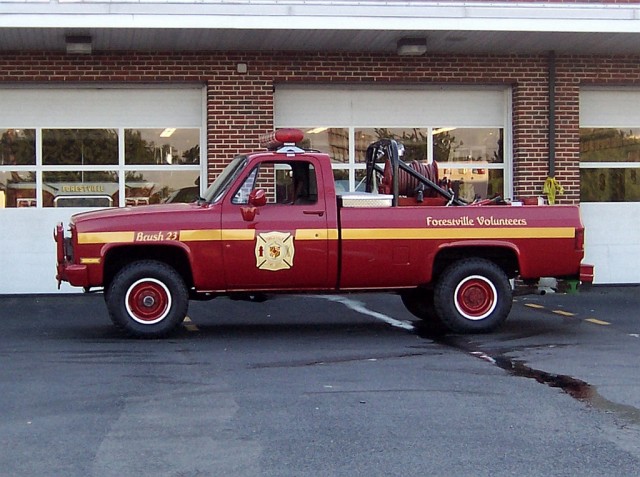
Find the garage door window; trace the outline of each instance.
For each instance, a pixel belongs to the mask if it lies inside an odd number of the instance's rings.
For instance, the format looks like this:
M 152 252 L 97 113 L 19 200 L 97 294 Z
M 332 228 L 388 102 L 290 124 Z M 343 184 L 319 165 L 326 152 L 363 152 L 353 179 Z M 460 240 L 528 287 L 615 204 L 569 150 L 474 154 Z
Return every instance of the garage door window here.
M 125 203 L 130 206 L 151 204 L 163 202 L 190 202 L 199 197 L 200 154 L 199 139 L 200 130 L 196 128 L 158 128 L 154 129 L 125 129 Z
M 430 162 L 435 161 L 439 164 L 440 178 L 450 180 L 452 185 L 458 189 L 461 197 L 470 201 L 476 198 L 486 198 L 504 194 L 504 179 L 505 165 L 503 144 L 504 130 L 500 128 L 413 127 L 409 128 L 340 128 L 319 127 L 315 128 L 300 128 L 305 132 L 304 147 L 315 149 L 328 153 L 332 159 L 334 175 L 338 191 L 363 190 L 364 184 L 366 151 L 369 144 L 380 139 L 389 138 L 396 140 L 404 145 L 403 161 L 409 162 L 414 160 Z
M 131 206 L 165 202 L 191 202 L 200 195 L 200 128 L 164 128 L 134 129 L 112 128 L 35 128 L 31 129 L 0 129 L 0 207 L 115 207 L 125 205 Z
M 34 129 L 11 129 L 0 129 L 0 208 L 29 207 L 36 207 L 36 146 Z
M 43 207 L 107 207 L 118 206 L 119 202 L 118 193 L 118 173 L 114 171 L 92 171 L 83 170 L 79 171 L 43 171 Z
M 581 194 L 581 202 L 635 202 L 640 201 L 640 128 L 580 128 Z
M 478 198 L 482 199 L 504 194 L 504 173 L 503 128 L 463 128 L 439 127 L 433 129 L 433 158 L 439 164 L 440 178 L 449 180 L 458 188 L 460 197 L 468 201 L 472 201 Z
M 118 134 L 116 130 L 110 129 L 42 129 L 42 163 L 47 166 L 51 165 L 60 166 L 64 165 L 83 166 L 93 166 L 108 165 L 113 166 L 118 164 Z
M 199 129 L 191 128 L 166 128 L 162 129 L 125 129 L 125 165 L 163 165 L 167 166 L 178 165 L 196 165 L 200 163 L 199 135 Z
M 132 171 L 126 170 L 125 181 L 126 205 L 131 206 L 153 204 L 168 202 L 192 202 L 200 196 L 199 185 L 199 171 L 155 170 Z
M 349 164 L 349 130 L 346 128 L 335 128 L 319 127 L 317 128 L 297 128 L 305 131 L 305 136 L 301 146 L 306 149 L 317 150 L 327 153 L 331 158 L 332 162 L 338 164 Z
M 42 179 L 42 199 L 44 207 L 109 207 L 118 205 L 118 173 L 116 169 L 118 162 L 118 131 L 113 129 L 42 129 L 42 162 L 43 166 Z

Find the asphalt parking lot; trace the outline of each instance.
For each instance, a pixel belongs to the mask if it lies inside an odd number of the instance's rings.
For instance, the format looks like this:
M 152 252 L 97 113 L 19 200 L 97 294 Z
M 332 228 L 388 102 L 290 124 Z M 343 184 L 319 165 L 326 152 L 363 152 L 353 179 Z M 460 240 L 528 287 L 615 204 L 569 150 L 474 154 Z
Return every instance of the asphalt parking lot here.
M 588 293 L 517 296 L 509 321 L 500 330 L 489 335 L 426 337 L 396 296 L 376 294 L 340 296 L 279 296 L 262 303 L 235 302 L 227 299 L 190 303 L 189 320 L 176 335 L 164 340 L 138 340 L 122 337 L 109 322 L 101 295 L 0 296 L 0 354 L 3 365 L 0 371 L 0 474 L 15 476 L 193 476 L 216 475 L 232 476 L 541 475 L 635 476 L 640 465 L 640 374 L 637 369 L 640 352 L 639 287 L 595 287 Z

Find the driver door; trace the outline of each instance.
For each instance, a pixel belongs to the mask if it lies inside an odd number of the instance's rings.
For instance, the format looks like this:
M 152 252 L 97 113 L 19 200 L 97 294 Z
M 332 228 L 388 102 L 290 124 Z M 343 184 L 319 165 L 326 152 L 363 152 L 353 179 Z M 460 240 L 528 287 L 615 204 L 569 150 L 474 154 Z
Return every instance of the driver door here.
M 323 194 L 318 194 L 321 178 L 316 176 L 318 168 L 313 158 L 284 161 L 266 160 L 255 165 L 238 183 L 223 203 L 222 223 L 223 257 L 225 278 L 230 290 L 286 290 L 323 289 L 328 287 L 328 239 L 326 206 Z M 253 189 L 264 189 L 266 196 L 266 204 L 258 207 L 250 204 L 249 195 Z M 254 213 L 245 213 L 250 209 Z

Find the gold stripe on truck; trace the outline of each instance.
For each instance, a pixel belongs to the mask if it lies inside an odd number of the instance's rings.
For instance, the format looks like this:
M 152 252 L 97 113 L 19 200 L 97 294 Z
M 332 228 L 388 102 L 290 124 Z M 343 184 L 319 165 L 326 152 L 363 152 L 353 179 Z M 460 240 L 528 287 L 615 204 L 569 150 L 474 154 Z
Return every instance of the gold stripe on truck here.
M 571 227 L 523 227 L 521 228 L 458 228 L 436 229 L 401 228 L 369 229 L 343 229 L 342 238 L 346 240 L 387 240 L 410 239 L 512 239 L 516 238 L 529 239 L 552 238 L 575 238 L 575 229 Z
M 482 239 L 532 239 L 575 238 L 575 229 L 571 227 L 488 227 L 486 228 L 390 228 L 344 229 L 341 236 L 345 240 L 413 240 Z M 185 242 L 198 241 L 255 241 L 256 230 L 236 229 L 227 230 L 209 229 L 207 230 L 179 230 L 179 241 Z M 83 244 L 130 243 L 135 242 L 135 234 L 141 232 L 127 231 L 107 232 L 78 233 L 78 243 Z M 336 240 L 338 236 L 338 229 L 298 229 L 295 233 L 295 240 Z
M 221 232 L 222 240 L 231 241 L 254 240 L 255 236 L 255 229 L 248 230 L 242 229 L 231 229 L 229 230 L 222 230 Z
M 78 233 L 78 243 L 83 244 L 100 244 L 107 243 L 130 242 L 134 241 L 135 232 L 131 231 L 124 231 L 120 232 L 105 232 L 83 233 Z
M 221 240 L 221 230 L 217 229 L 211 229 L 209 230 L 181 230 L 179 233 L 179 241 L 217 241 Z
M 336 240 L 338 237 L 338 233 L 337 229 L 298 229 L 295 233 L 295 240 Z

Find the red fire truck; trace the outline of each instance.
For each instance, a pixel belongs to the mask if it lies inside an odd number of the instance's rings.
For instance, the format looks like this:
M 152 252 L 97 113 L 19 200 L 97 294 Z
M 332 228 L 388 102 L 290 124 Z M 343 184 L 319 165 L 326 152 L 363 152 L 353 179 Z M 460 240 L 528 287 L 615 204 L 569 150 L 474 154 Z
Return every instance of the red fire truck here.
M 189 204 L 167 204 L 93 211 L 73 216 L 67 229 L 60 223 L 53 232 L 57 248 L 57 279 L 89 291 L 102 289 L 112 322 L 127 334 L 140 337 L 157 337 L 169 334 L 185 319 L 189 299 L 209 299 L 224 295 L 235 297 L 288 292 L 339 293 L 376 290 L 399 293 L 409 311 L 426 323 L 458 333 L 488 332 L 503 323 L 511 309 L 514 279 L 525 284 L 546 276 L 592 282 L 594 267 L 581 263 L 584 253 L 584 231 L 577 206 L 516 205 L 497 198 L 468 204 L 458 197 L 450 185 L 439 180 L 436 165 L 402 161 L 400 144 L 388 138 L 369 145 L 366 157 L 366 187 L 364 192 L 336 194 L 329 155 L 296 147 L 303 138 L 301 130 L 284 129 L 273 133 L 269 150 L 235 157 L 199 200 Z

